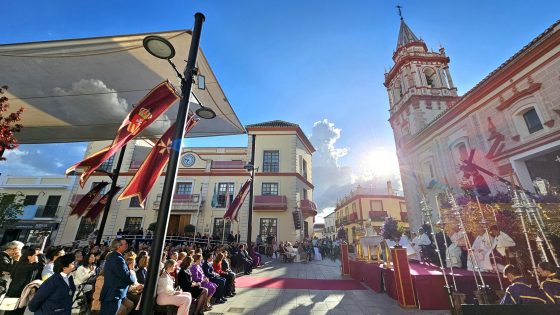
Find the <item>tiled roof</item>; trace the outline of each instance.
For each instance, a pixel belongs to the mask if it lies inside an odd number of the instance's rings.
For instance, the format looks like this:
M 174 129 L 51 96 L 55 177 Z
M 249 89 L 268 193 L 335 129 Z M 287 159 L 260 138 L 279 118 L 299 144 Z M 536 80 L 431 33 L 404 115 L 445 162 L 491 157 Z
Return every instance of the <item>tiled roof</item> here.
M 400 47 L 412 42 L 419 42 L 420 40 L 412 31 L 409 27 L 404 21 L 405 20 L 401 19 L 400 29 L 399 32 L 397 45 L 397 49 Z
M 299 127 L 299 125 L 281 120 L 274 120 L 272 121 L 264 122 L 255 124 L 247 125 L 246 128 L 257 127 Z

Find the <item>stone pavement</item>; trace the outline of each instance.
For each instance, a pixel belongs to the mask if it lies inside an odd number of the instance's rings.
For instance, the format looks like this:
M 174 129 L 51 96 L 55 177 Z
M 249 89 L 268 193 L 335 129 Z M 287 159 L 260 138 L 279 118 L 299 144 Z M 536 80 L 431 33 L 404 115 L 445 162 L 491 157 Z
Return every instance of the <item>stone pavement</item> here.
M 237 288 L 237 295 L 224 304 L 214 306 L 212 311 L 206 313 L 210 315 L 241 314 L 263 315 L 272 314 L 320 314 L 337 315 L 341 314 L 356 315 L 395 314 L 414 314 L 437 315 L 450 314 L 446 311 L 423 311 L 415 309 L 403 309 L 399 307 L 397 302 L 384 293 L 379 294 L 369 289 L 365 290 L 351 290 L 341 291 L 334 287 L 327 290 L 294 289 L 244 288 Z M 308 264 L 298 263 L 283 263 L 275 259 L 271 261 L 265 261 L 266 265 L 259 269 L 255 269 L 251 275 L 242 277 L 267 277 L 313 279 L 351 279 L 340 275 L 339 261 L 334 262 L 326 259 L 322 261 L 312 262 Z

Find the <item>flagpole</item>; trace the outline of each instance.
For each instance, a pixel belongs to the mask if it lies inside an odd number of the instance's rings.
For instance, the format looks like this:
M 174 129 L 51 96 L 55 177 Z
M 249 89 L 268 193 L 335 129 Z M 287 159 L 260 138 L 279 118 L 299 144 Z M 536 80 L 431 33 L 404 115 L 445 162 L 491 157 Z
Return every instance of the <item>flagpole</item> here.
M 101 221 L 96 239 L 96 244 L 101 245 L 102 238 L 112 201 L 114 197 L 115 193 L 113 193 L 108 199 L 107 204 L 105 205 Z M 122 164 L 127 145 L 125 144 L 120 150 L 120 151 L 116 167 L 114 168 L 112 173 L 110 176 L 112 182 L 111 187 L 109 191 L 114 191 L 117 185 L 117 180 L 118 180 Z
M 162 255 L 170 212 L 182 143 L 184 135 L 186 119 L 189 111 L 189 102 L 193 80 L 202 27 L 205 18 L 202 13 L 196 13 L 187 63 L 184 73 L 184 79 L 181 80 L 181 100 L 179 104 L 176 121 L 176 128 L 173 136 L 169 160 L 166 173 L 158 215 L 152 243 L 151 254 L 152 259 L 149 260 L 148 272 L 141 302 L 142 315 L 149 315 L 153 314 L 153 308 L 156 295 L 156 288 L 158 279 L 160 259 Z
M 201 186 L 199 195 L 199 199 L 197 208 L 197 212 L 195 229 L 193 237 L 196 241 L 196 234 L 198 230 L 199 219 L 200 211 L 202 200 L 203 185 L 206 184 L 201 182 Z

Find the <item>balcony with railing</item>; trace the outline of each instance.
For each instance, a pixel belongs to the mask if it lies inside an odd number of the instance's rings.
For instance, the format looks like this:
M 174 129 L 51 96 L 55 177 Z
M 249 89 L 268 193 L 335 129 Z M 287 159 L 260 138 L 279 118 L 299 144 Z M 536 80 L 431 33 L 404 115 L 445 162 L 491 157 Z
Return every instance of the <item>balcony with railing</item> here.
M 369 211 L 369 216 L 372 221 L 384 221 L 387 216 L 388 218 L 388 215 L 387 211 Z
M 408 216 L 407 212 L 400 212 L 401 221 L 406 222 L 408 222 Z
M 300 207 L 305 217 L 311 217 L 317 215 L 317 208 L 316 204 L 312 201 L 305 199 L 304 200 L 300 200 Z
M 185 194 L 177 195 L 173 195 L 172 210 L 183 211 L 197 211 L 199 204 L 204 203 L 204 198 L 201 199 L 201 196 L 198 194 Z M 154 210 L 158 210 L 160 206 L 161 200 L 161 194 L 158 194 L 153 204 Z
M 287 197 L 283 195 L 258 195 L 254 197 L 253 211 L 287 211 Z
M 23 213 L 16 218 L 19 220 L 37 220 L 35 219 L 44 220 L 51 220 L 57 217 L 57 213 L 58 213 L 61 207 L 57 205 L 28 205 L 23 208 Z

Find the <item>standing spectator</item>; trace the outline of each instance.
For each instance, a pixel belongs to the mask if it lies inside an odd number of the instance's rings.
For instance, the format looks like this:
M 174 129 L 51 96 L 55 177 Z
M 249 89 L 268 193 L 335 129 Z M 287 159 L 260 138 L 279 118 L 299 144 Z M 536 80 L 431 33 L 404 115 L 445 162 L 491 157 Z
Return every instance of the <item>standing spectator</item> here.
M 60 257 L 64 256 L 65 254 L 64 249 L 53 248 L 48 251 L 46 255 L 47 263 L 44 267 L 41 274 L 41 278 L 44 282 L 45 281 L 51 276 L 54 274 L 54 262 Z
M 124 259 L 123 254 L 129 246 L 126 240 L 116 239 L 111 244 L 112 252 L 107 255 L 104 269 L 105 279 L 100 296 L 101 306 L 100 315 L 114 315 L 116 313 L 127 294 L 128 286 L 134 283 L 133 277 Z
M 175 266 L 176 262 L 173 260 L 167 260 L 164 264 L 164 268 L 162 271 L 158 280 L 157 292 L 157 296 L 156 300 L 158 305 L 175 305 L 179 307 L 176 315 L 188 315 L 189 308 L 192 300 L 191 294 L 187 292 L 182 292 L 181 289 L 175 290 L 175 282 L 173 278 L 170 273 L 174 271 Z
M 10 276 L 15 265 L 21 257 L 21 251 L 24 244 L 18 241 L 13 241 L 6 244 L 4 252 L 0 252 L 0 294 L 5 293 L 8 287 L 11 280 Z
M 12 274 L 12 280 L 5 297 L 19 298 L 21 295 L 26 285 L 39 278 L 39 273 L 42 268 L 42 265 L 38 263 L 38 258 L 39 250 L 35 247 L 23 249 L 22 256 L 13 269 Z M 6 315 L 23 315 L 25 308 L 5 312 Z
M 75 268 L 74 263 L 74 257 L 71 253 L 58 258 L 54 264 L 54 274 L 45 281 L 39 288 L 33 298 L 29 303 L 29 310 L 38 315 L 46 315 L 52 313 L 70 315 L 72 310 L 73 297 L 76 289 L 73 278 L 70 274 Z

